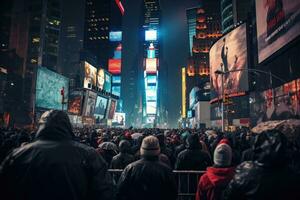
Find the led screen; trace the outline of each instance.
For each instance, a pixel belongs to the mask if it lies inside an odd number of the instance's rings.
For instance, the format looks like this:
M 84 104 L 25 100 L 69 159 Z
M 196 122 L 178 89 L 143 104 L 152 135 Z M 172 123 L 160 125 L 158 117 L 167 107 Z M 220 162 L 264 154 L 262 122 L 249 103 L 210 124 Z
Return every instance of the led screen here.
M 146 102 L 146 113 L 149 114 L 156 114 L 156 102 Z
M 107 107 L 108 99 L 101 96 L 98 96 L 97 99 L 95 109 L 94 115 L 96 120 L 96 123 L 99 123 L 105 116 L 106 111 Z
M 247 69 L 247 52 L 246 29 L 246 24 L 243 24 L 230 32 L 217 41 L 211 48 L 209 58 L 210 58 L 211 92 L 211 98 L 213 99 L 222 95 L 222 75 L 215 73 L 217 70 L 221 71 L 225 71 L 240 70 Z M 224 74 L 224 94 L 231 95 L 236 94 L 240 92 L 248 90 L 248 82 L 247 71 L 238 71 Z
M 155 50 L 147 50 L 147 58 L 155 58 Z
M 90 88 L 93 86 L 96 86 L 96 82 L 97 68 L 96 68 L 87 62 L 84 62 L 85 75 L 84 80 L 84 88 Z M 90 84 L 90 87 L 89 86 Z
M 108 119 L 113 119 L 116 108 L 116 101 L 112 100 L 111 101 L 110 107 L 108 115 Z
M 156 73 L 157 69 L 157 59 L 155 58 L 146 58 L 146 72 L 149 73 Z
M 120 86 L 112 86 L 112 94 L 120 97 L 121 86 L 120 88 Z
M 122 55 L 122 52 L 120 50 L 116 50 L 115 52 L 114 50 L 114 59 L 121 59 Z
M 300 79 L 290 82 L 285 84 L 272 90 L 267 90 L 262 92 L 256 93 L 251 93 L 249 103 L 250 101 L 250 111 L 251 125 L 254 126 L 259 123 L 266 121 L 273 120 L 282 120 L 287 119 L 298 118 L 299 120 L 300 114 Z
M 109 67 L 108 65 L 109 70 L 108 71 L 112 74 L 120 74 L 121 72 L 121 59 L 109 59 Z
M 39 67 L 37 72 L 36 89 L 36 96 L 35 103 L 36 107 L 44 108 L 49 109 L 56 109 L 61 110 L 62 108 L 62 103 L 63 99 L 61 93 L 62 88 L 64 88 L 64 100 L 65 104 L 64 109 L 67 109 L 69 84 L 69 79 L 59 74 L 49 70 L 48 69 L 43 67 Z
M 102 90 L 103 90 L 105 81 L 105 73 L 104 69 L 99 69 L 97 75 L 97 87 L 101 89 Z
M 156 101 L 157 97 L 157 90 L 156 86 L 148 86 L 146 89 L 146 100 L 149 101 Z
M 97 94 L 94 92 L 87 90 L 85 95 L 85 99 L 83 111 L 83 116 L 93 116 L 95 108 L 96 101 L 97 97 Z
M 68 112 L 74 114 L 79 115 L 81 114 L 82 100 L 82 91 L 71 91 L 69 97 Z
M 260 0 L 256 0 L 257 37 L 258 43 L 258 59 L 260 63 L 278 50 L 297 37 L 300 33 L 300 0 L 272 0 L 266 1 Z
M 107 72 L 105 72 L 105 77 L 104 90 L 107 92 L 111 92 L 111 83 L 112 85 L 111 80 L 111 75 Z
M 157 31 L 155 30 L 149 30 L 145 31 L 145 40 L 148 41 L 156 41 L 157 39 Z
M 150 84 L 156 84 L 157 83 L 157 79 L 156 75 L 149 75 L 145 78 L 147 78 L 147 83 Z
M 113 32 L 109 32 L 109 40 L 112 42 L 117 42 L 122 41 L 122 31 L 111 31 Z
M 115 112 L 112 122 L 113 125 L 116 126 L 124 126 L 125 124 L 125 117 L 126 117 L 125 113 Z
M 115 84 L 121 83 L 121 76 L 112 76 L 112 82 Z

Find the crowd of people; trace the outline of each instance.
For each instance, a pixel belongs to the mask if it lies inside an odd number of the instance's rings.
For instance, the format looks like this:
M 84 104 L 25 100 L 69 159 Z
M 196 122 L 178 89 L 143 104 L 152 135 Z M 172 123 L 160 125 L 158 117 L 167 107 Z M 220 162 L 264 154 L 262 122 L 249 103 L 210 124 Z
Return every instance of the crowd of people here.
M 1 199 L 115 199 L 119 200 L 146 199 L 160 199 L 165 200 L 178 199 L 178 191 L 185 192 L 188 180 L 195 196 L 185 199 L 208 200 L 227 199 L 300 199 L 300 138 L 290 141 L 285 134 L 277 130 L 268 130 L 256 135 L 246 128 L 230 133 L 224 133 L 212 130 L 188 129 L 103 129 L 83 128 L 73 129 L 67 114 L 61 111 L 48 111 L 41 116 L 38 130 L 32 131 L 4 128 L 0 129 L 0 177 Z M 196 181 L 192 178 L 179 184 L 172 170 L 187 170 L 204 171 L 202 176 Z M 107 169 L 123 169 L 122 173 L 116 176 L 109 173 Z

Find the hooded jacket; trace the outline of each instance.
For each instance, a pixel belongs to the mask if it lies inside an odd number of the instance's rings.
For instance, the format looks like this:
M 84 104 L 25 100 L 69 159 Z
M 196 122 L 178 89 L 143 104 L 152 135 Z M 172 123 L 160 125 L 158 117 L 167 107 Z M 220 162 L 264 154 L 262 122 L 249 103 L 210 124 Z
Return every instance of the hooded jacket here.
M 205 199 L 210 200 L 217 200 L 221 198 L 223 192 L 232 178 L 234 174 L 234 167 L 224 168 L 208 167 L 206 173 L 201 176 L 198 186 L 196 196 L 196 200 L 201 200 Z
M 79 143 L 73 140 L 74 134 L 67 114 L 61 111 L 48 111 L 48 113 L 42 115 L 40 128 L 35 141 L 13 151 L 2 164 L 0 170 L 0 179 L 1 197 L 4 199 L 21 199 L 36 200 L 41 199 L 45 200 L 62 199 L 72 199 L 76 200 L 93 199 L 111 199 L 113 194 L 112 181 L 107 172 L 107 167 L 103 158 L 98 155 L 94 149 L 85 145 Z

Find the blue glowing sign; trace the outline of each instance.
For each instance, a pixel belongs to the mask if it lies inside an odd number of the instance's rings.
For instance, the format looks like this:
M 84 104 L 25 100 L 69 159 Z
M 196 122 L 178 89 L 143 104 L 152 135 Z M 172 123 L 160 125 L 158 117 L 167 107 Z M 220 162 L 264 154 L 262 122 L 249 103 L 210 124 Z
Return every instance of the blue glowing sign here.
M 156 41 L 157 39 L 157 31 L 155 30 L 149 30 L 145 31 L 145 40 L 148 41 Z
M 120 97 L 121 87 L 119 86 L 112 86 L 112 94 Z
M 150 84 L 156 84 L 157 83 L 157 79 L 156 75 L 148 75 L 147 78 L 147 83 Z
M 147 58 L 155 58 L 155 50 L 147 50 Z
M 109 40 L 112 42 L 118 42 L 122 41 L 122 31 L 113 31 L 109 33 Z
M 119 76 L 113 76 L 112 79 L 113 84 L 116 84 L 121 83 L 121 77 Z
M 121 59 L 122 58 L 122 54 L 121 51 L 117 50 L 115 51 L 114 52 L 114 57 L 112 58 L 117 59 Z

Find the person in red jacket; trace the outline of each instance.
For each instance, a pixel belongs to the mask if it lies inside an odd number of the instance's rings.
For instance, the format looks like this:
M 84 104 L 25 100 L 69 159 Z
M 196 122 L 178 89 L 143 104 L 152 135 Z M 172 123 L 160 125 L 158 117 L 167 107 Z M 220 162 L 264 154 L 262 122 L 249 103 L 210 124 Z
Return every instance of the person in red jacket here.
M 231 167 L 232 155 L 232 150 L 227 141 L 221 141 L 217 146 L 214 152 L 214 164 L 212 167 L 208 167 L 206 173 L 202 175 L 199 181 L 197 190 L 196 195 L 196 200 L 216 200 L 221 199 L 222 194 L 225 189 L 232 178 L 234 174 L 234 167 Z

